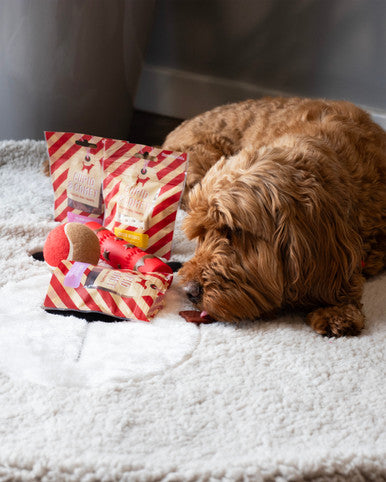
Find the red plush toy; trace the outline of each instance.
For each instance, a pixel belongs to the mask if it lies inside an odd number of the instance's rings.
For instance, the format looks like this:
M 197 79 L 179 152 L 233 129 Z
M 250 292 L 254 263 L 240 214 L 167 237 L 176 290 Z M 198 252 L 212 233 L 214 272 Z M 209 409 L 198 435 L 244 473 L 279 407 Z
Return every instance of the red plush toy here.
M 130 244 L 126 241 L 117 237 L 112 232 L 95 222 L 89 222 L 85 225 L 93 230 L 99 239 L 101 250 L 101 259 L 110 264 L 113 268 L 120 269 L 129 269 L 145 273 L 159 272 L 166 274 L 172 274 L 173 270 L 159 258 L 153 255 L 147 253 L 141 249 Z
M 59 225 L 50 232 L 46 240 L 43 251 L 45 261 L 52 267 L 57 267 L 62 260 L 78 261 L 95 265 L 97 264 L 100 256 L 100 247 L 99 240 L 95 233 L 88 227 L 83 224 L 74 222 Z

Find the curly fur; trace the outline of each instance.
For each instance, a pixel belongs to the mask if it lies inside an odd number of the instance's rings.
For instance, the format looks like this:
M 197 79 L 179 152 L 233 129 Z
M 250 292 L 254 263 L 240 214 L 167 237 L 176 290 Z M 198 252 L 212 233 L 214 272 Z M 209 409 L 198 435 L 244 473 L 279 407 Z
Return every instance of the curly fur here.
M 197 239 L 196 255 L 179 271 L 187 284 L 195 287 L 193 299 L 199 308 L 224 321 L 260 318 L 288 308 L 306 310 L 308 323 L 319 333 L 331 336 L 357 335 L 364 325 L 361 301 L 364 276 L 378 274 L 386 265 L 386 133 L 362 110 L 348 102 L 289 98 L 267 98 L 223 106 L 186 121 L 166 137 L 164 148 L 189 151 L 190 163 L 184 202 L 189 211 L 184 227 L 188 237 Z

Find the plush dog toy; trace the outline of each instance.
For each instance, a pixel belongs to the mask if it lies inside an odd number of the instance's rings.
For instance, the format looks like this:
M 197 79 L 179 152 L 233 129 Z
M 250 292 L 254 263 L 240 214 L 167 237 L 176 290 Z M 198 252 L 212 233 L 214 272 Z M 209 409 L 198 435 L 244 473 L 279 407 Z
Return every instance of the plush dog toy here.
M 95 222 L 87 222 L 86 226 L 94 231 L 99 240 L 101 248 L 101 259 L 109 264 L 116 269 L 129 269 L 143 273 L 147 273 L 158 272 L 166 274 L 172 274 L 173 270 L 159 258 L 151 254 L 147 253 L 141 249 L 130 244 L 126 241 L 120 238 L 116 237 L 114 233 Z
M 62 260 L 78 261 L 95 265 L 97 264 L 100 256 L 100 245 L 99 240 L 95 233 L 88 227 L 83 224 L 74 222 L 70 222 L 58 226 L 50 232 L 45 242 L 43 252 L 44 258 L 48 265 L 52 267 L 57 267 Z

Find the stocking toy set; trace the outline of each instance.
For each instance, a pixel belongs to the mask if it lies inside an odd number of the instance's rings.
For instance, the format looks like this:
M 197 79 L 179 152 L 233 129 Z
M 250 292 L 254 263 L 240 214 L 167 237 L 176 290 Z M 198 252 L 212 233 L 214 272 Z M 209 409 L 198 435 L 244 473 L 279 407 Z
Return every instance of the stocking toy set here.
M 170 260 L 176 214 L 184 187 L 187 165 L 187 154 L 159 149 L 127 142 L 79 134 L 56 132 L 45 132 L 50 163 L 51 178 L 53 183 L 55 220 L 61 222 L 47 237 L 43 250 L 45 261 L 54 270 L 43 307 L 48 310 L 65 310 L 89 312 L 100 312 L 117 318 L 148 321 L 163 307 L 164 295 L 173 280 L 172 270 L 165 261 Z

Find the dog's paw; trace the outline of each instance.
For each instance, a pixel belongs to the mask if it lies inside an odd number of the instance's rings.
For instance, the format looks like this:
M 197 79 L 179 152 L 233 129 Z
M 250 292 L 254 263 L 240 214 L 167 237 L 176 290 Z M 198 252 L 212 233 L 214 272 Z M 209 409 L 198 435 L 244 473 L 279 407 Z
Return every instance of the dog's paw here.
M 314 330 L 319 334 L 331 337 L 352 336 L 358 335 L 364 326 L 365 317 L 359 308 L 353 304 L 344 304 L 346 305 L 331 306 L 323 308 L 320 308 L 308 314 L 307 321 Z

